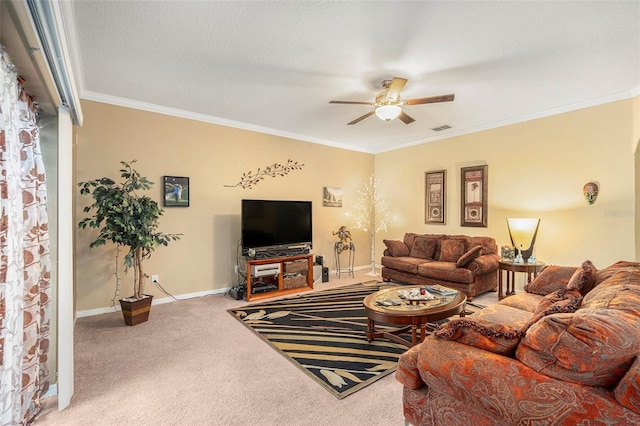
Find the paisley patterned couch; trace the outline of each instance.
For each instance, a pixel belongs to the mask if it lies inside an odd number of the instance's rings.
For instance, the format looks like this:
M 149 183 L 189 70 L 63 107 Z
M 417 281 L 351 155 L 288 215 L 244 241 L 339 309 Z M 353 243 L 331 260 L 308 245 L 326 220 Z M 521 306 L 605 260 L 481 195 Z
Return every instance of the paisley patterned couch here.
M 403 407 L 406 421 L 414 425 L 599 425 L 640 425 L 640 263 L 619 262 L 599 271 L 587 260 L 580 267 L 548 266 L 525 288 L 525 292 L 509 297 L 469 317 L 452 320 L 438 328 L 433 334 L 401 356 L 396 376 L 403 385 Z
M 403 240 L 384 240 L 386 247 L 382 259 L 382 277 L 384 281 L 395 280 L 414 285 L 427 285 L 440 284 L 466 293 L 467 300 L 471 301 L 475 295 L 488 291 L 495 291 L 497 286 L 499 259 L 495 238 L 483 236 L 475 236 L 405 233 Z

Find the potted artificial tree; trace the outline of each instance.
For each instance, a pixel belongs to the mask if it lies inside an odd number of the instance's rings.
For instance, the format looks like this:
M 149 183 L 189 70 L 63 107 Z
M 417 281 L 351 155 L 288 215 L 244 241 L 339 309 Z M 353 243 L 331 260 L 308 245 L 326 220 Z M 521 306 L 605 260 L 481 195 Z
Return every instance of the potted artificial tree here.
M 181 234 L 165 234 L 158 231 L 159 219 L 163 212 L 156 201 L 147 196 L 138 195 L 136 191 L 148 191 L 153 184 L 132 167 L 136 160 L 128 162 L 122 162 L 121 176 L 122 182 L 118 183 L 106 177 L 78 183 L 81 195 L 91 195 L 94 203 L 84 208 L 84 213 L 93 213 L 79 222 L 79 228 L 99 228 L 99 234 L 96 240 L 89 244 L 91 248 L 104 245 L 108 240 L 116 244 L 118 251 L 122 246 L 129 249 L 124 258 L 125 271 L 132 267 L 134 271 L 134 292 L 133 296 L 119 300 L 127 326 L 147 321 L 153 296 L 144 294 L 144 284 L 147 277 L 142 267 L 143 260 L 148 258 L 159 245 L 167 246 L 169 241 L 179 239 Z M 116 256 L 116 267 L 118 261 Z

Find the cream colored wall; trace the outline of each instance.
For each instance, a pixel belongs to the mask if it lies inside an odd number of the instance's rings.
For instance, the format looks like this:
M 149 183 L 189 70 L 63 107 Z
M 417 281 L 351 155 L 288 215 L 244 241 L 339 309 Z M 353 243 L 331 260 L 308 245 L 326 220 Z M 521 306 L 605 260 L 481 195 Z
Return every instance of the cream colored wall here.
M 333 268 L 333 244 L 337 239 L 331 234 L 342 225 L 349 225 L 347 215 L 359 189 L 373 171 L 374 155 L 345 150 L 274 136 L 89 101 L 83 101 L 84 124 L 77 132 L 76 180 L 83 181 L 105 176 L 119 178 L 120 161 L 137 159 L 137 170 L 156 183 L 149 195 L 160 201 L 162 175 L 190 176 L 190 208 L 166 208 L 161 221 L 161 231 L 184 234 L 181 240 L 158 249 L 146 263 L 146 274 L 158 274 L 161 285 L 173 295 L 189 294 L 230 287 L 237 281 L 234 272 L 237 243 L 240 236 L 240 202 L 242 198 L 305 200 L 313 201 L 313 254 L 324 256 L 329 266 Z M 77 310 L 82 311 L 107 307 L 113 295 L 114 281 L 113 272 L 115 251 L 112 246 L 89 249 L 88 245 L 96 236 L 97 232 L 77 229 L 76 234 L 76 276 Z M 236 185 L 243 173 L 278 162 L 283 164 L 289 158 L 306 166 L 283 177 L 267 178 L 252 189 L 228 188 L 223 185 Z M 322 207 L 323 186 L 342 187 L 344 194 L 344 208 Z M 356 266 L 365 266 L 369 264 L 368 240 L 363 231 L 352 230 L 354 242 L 363 249 L 357 251 Z M 90 203 L 89 197 L 77 197 L 76 222 L 82 217 L 82 208 Z M 131 279 L 127 278 L 121 297 L 131 294 Z M 167 297 L 147 283 L 147 292 L 159 297 Z
M 509 243 L 506 217 L 541 217 L 535 256 L 548 264 L 575 265 L 589 258 L 599 269 L 621 259 L 635 260 L 635 170 L 633 129 L 637 122 L 637 99 L 617 102 L 408 148 L 376 155 L 375 162 L 376 176 L 381 179 L 395 209 L 395 226 L 378 239 L 378 250 L 383 249 L 382 238 L 400 239 L 406 232 L 462 234 L 494 236 L 500 246 Z M 488 228 L 460 227 L 460 167 L 488 164 Z M 424 224 L 425 171 L 447 169 L 447 206 L 446 225 Z M 599 182 L 600 192 L 595 205 L 587 205 L 582 194 L 582 185 L 591 180 Z

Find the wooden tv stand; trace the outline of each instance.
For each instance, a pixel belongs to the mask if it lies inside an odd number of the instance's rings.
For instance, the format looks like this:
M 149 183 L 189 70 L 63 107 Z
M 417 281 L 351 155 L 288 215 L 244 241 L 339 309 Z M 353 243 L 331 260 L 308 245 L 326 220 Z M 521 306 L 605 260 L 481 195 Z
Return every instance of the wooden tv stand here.
M 273 297 L 305 291 L 313 289 L 313 269 L 312 256 L 311 254 L 286 257 L 281 257 L 247 260 L 247 277 L 246 300 L 248 301 Z M 263 275 L 254 276 L 252 267 L 275 268 L 279 264 L 279 271 L 273 274 Z M 254 289 L 263 288 L 267 289 L 266 291 L 253 293 Z

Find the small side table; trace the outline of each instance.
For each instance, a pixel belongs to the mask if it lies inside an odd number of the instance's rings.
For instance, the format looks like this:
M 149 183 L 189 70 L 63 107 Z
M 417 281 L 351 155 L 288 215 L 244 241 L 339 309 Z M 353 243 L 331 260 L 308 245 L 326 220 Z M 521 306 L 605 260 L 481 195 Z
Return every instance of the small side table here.
M 515 295 L 515 273 L 518 272 L 527 274 L 527 283 L 530 283 L 544 267 L 546 263 L 538 261 L 535 263 L 515 263 L 509 260 L 501 259 L 499 260 L 498 279 L 498 296 L 499 300 L 511 295 Z M 503 271 L 506 272 L 506 277 L 507 275 L 505 292 L 503 295 Z
M 339 279 L 341 273 L 345 273 L 350 274 L 353 278 L 354 276 L 355 246 L 353 242 L 346 244 L 340 242 L 336 242 L 334 246 L 334 252 L 336 264 L 336 275 Z M 346 267 L 341 266 L 340 259 L 340 254 L 346 251 L 348 252 L 347 264 Z

